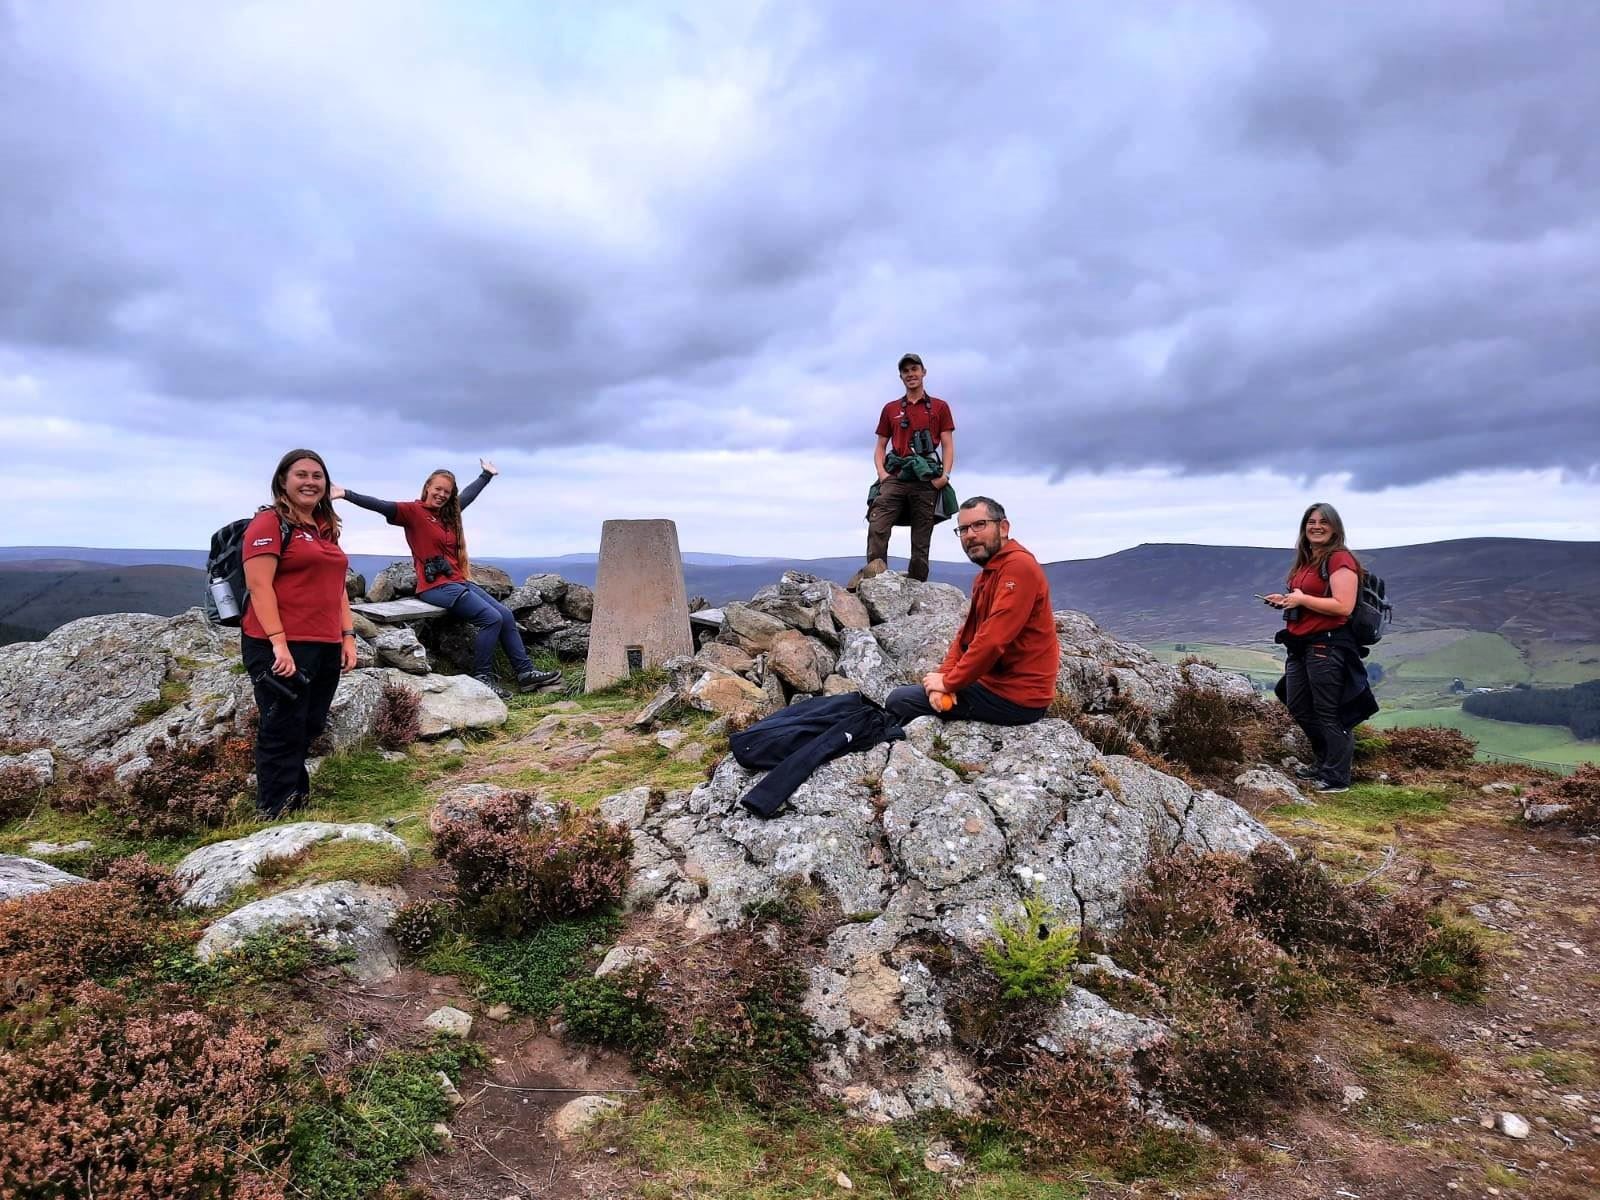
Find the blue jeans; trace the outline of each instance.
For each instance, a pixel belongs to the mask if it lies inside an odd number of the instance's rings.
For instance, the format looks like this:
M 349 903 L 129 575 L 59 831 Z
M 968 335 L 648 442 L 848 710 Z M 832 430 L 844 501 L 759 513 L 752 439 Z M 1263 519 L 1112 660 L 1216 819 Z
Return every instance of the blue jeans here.
M 884 706 L 902 725 L 921 716 L 933 715 L 943 720 L 969 720 L 1008 726 L 1029 724 L 1041 720 L 1048 708 L 1030 708 L 1018 705 L 977 684 L 972 684 L 955 693 L 956 701 L 955 707 L 946 712 L 935 711 L 928 701 L 925 689 L 918 684 L 895 688 L 886 697 Z
M 493 658 L 496 644 L 503 648 L 517 676 L 533 671 L 534 667 L 525 648 L 512 611 L 490 595 L 479 584 L 468 582 L 448 582 L 419 593 L 417 598 L 446 610 L 476 627 L 473 673 L 480 676 L 492 676 L 494 672 Z

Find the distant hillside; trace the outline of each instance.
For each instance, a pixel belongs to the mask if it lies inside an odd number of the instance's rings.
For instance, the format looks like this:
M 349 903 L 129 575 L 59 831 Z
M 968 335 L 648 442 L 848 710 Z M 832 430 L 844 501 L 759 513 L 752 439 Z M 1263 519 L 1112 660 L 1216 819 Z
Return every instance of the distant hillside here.
M 1480 538 L 1360 551 L 1363 564 L 1385 577 L 1397 610 L 1396 631 L 1471 630 L 1500 634 L 1518 645 L 1549 641 L 1600 643 L 1600 543 Z M 1080 609 L 1119 635 L 1150 644 L 1180 640 L 1240 644 L 1269 640 L 1280 620 L 1252 596 L 1281 589 L 1289 555 L 1284 549 L 1150 543 L 1100 558 L 1047 563 L 1055 607 Z M 0 622 L 43 632 L 78 616 L 110 611 L 175 612 L 199 602 L 203 574 L 188 563 L 204 560 L 201 552 L 0 547 Z M 812 560 L 746 559 L 710 554 L 685 555 L 686 590 L 717 604 L 746 598 L 790 567 L 842 582 L 861 565 L 855 556 Z M 518 578 L 549 570 L 581 584 L 594 582 L 594 555 L 553 558 L 483 558 Z M 934 562 L 932 578 L 966 588 L 975 570 L 969 563 Z M 147 557 L 180 556 L 185 565 L 108 565 L 102 556 Z M 392 558 L 358 555 L 352 561 L 369 579 Z

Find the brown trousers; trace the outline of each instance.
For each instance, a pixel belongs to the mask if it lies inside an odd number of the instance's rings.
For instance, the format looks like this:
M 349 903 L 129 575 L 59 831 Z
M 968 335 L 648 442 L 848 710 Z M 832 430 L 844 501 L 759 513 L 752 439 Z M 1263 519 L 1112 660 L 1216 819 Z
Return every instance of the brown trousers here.
M 938 494 L 926 481 L 911 482 L 891 478 L 881 483 L 879 492 L 868 511 L 867 560 L 887 559 L 892 531 L 896 524 L 910 524 L 911 546 L 908 575 L 923 582 L 928 579 L 932 532 L 934 528 Z

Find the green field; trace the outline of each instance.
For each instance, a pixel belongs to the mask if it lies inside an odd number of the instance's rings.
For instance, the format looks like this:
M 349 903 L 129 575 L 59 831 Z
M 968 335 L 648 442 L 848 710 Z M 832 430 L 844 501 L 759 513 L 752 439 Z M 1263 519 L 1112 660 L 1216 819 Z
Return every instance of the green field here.
M 1528 661 L 1515 646 L 1498 634 L 1478 632 L 1466 635 L 1433 652 L 1395 662 L 1391 668 L 1381 645 L 1375 649 L 1373 657 L 1393 673 L 1397 679 L 1421 682 L 1450 680 L 1459 676 L 1469 687 L 1532 681 L 1534 672 Z
M 1255 680 L 1271 683 L 1282 675 L 1283 653 L 1275 649 L 1247 646 L 1237 646 L 1200 642 L 1151 643 L 1145 647 L 1161 661 L 1174 665 L 1191 656 L 1196 656 L 1215 663 L 1221 668 L 1243 673 Z
M 1570 685 L 1600 678 L 1600 645 L 1584 643 L 1536 642 L 1529 647 L 1528 656 L 1537 682 L 1544 686 Z
M 1600 762 L 1600 742 L 1579 741 L 1565 727 L 1522 724 L 1490 720 L 1465 713 L 1459 707 L 1384 711 L 1373 718 L 1369 724 L 1377 728 L 1424 726 L 1454 728 L 1477 741 L 1479 758 L 1506 759 L 1559 769 L 1569 769 L 1584 762 Z

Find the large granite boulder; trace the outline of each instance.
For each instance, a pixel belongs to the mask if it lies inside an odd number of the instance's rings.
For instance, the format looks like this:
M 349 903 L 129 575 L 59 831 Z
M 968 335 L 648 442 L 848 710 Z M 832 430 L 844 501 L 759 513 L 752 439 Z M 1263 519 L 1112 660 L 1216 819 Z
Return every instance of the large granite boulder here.
M 319 944 L 348 956 L 341 968 L 360 982 L 382 982 L 399 971 L 399 949 L 391 930 L 395 914 L 407 898 L 403 890 L 336 880 L 294 888 L 244 906 L 212 923 L 196 945 L 195 954 L 203 962 L 235 950 L 247 937 L 264 932 L 302 929 Z
M 238 632 L 211 624 L 197 608 L 171 618 L 142 614 L 106 614 L 68 622 L 40 641 L 0 645 L 0 738 L 44 742 L 67 757 L 109 762 L 140 757 L 152 741 L 164 740 L 183 745 L 208 743 L 230 732 L 247 732 L 254 709 L 253 691 L 238 661 Z
M 928 954 L 930 942 L 974 950 L 993 938 L 996 918 L 1013 916 L 1034 890 L 1068 923 L 1105 932 L 1117 928 L 1128 892 L 1145 877 L 1150 859 L 1184 848 L 1242 854 L 1276 838 L 1239 806 L 1125 757 L 1102 756 L 1065 721 L 1050 719 L 1016 729 L 922 718 L 908 726 L 906 740 L 842 757 L 817 769 L 777 817 L 763 821 L 739 807 L 738 798 L 760 777 L 726 758 L 708 782 L 659 800 L 640 788 L 602 801 L 602 813 L 633 831 L 634 857 L 629 902 L 704 932 L 739 926 L 752 905 L 780 900 L 788 886 L 808 882 L 823 889 L 843 917 L 814 968 L 805 1004 L 826 1051 L 818 1076 L 825 1088 L 865 1115 L 904 1115 L 933 1106 L 970 1110 L 982 1092 L 950 1038 L 942 986 Z M 1075 989 L 1037 1036 L 1043 1046 L 1112 1041 L 1138 1050 L 1160 1038 L 1162 1030 Z
M 380 844 L 409 857 L 407 845 L 394 834 L 370 823 L 297 822 L 275 825 L 242 838 L 210 844 L 193 851 L 178 863 L 173 873 L 185 890 L 180 902 L 190 908 L 209 908 L 223 903 L 241 889 L 261 882 L 256 869 L 269 860 L 291 858 L 321 843 L 336 841 L 360 841 Z
M 62 886 L 81 884 L 87 881 L 51 865 L 34 859 L 16 855 L 0 854 L 0 902 L 53 889 Z
M 417 692 L 421 699 L 419 718 L 421 736 L 427 738 L 464 730 L 494 728 L 504 724 L 509 716 L 506 704 L 486 685 L 470 675 L 409 675 L 391 668 L 378 673 Z

